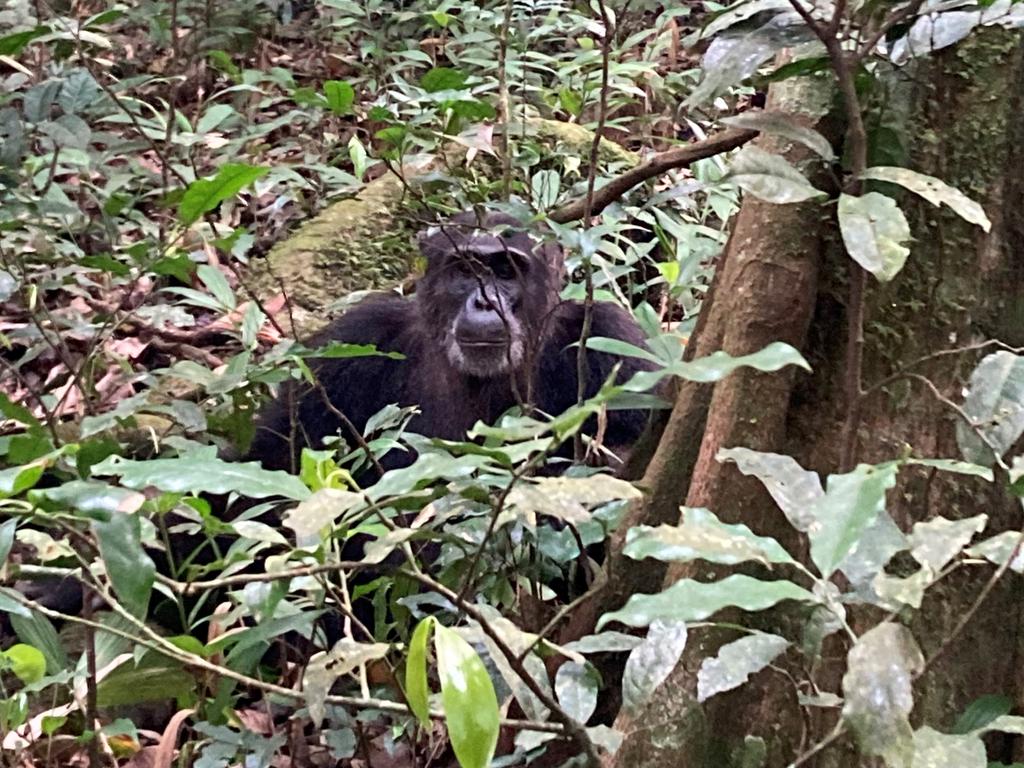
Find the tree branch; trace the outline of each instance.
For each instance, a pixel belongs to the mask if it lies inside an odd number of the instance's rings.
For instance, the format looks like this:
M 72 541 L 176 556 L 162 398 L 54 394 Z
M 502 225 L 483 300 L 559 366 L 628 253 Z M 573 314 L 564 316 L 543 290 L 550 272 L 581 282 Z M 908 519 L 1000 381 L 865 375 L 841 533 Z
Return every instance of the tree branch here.
M 704 140 L 657 154 L 644 163 L 616 177 L 593 193 L 590 208 L 590 215 L 599 213 L 634 187 L 674 169 L 686 167 L 699 160 L 706 159 L 742 146 L 757 136 L 758 131 L 730 129 Z M 573 201 L 552 212 L 548 218 L 557 223 L 565 223 L 583 218 L 587 210 L 588 196 Z

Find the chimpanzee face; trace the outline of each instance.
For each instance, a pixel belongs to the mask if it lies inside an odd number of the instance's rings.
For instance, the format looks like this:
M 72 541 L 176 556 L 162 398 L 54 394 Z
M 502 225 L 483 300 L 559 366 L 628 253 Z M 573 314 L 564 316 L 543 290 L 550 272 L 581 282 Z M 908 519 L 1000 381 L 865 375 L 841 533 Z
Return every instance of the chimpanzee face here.
M 512 218 L 492 215 L 485 223 L 492 225 L 489 230 L 452 227 L 430 235 L 421 243 L 429 261 L 427 271 L 417 290 L 417 296 L 426 322 L 435 334 L 450 365 L 459 373 L 479 378 L 491 378 L 508 374 L 519 369 L 527 358 L 532 337 L 539 333 L 539 318 L 548 311 L 552 298 L 550 267 L 536 255 L 534 242 Z M 510 222 L 519 228 L 510 230 Z

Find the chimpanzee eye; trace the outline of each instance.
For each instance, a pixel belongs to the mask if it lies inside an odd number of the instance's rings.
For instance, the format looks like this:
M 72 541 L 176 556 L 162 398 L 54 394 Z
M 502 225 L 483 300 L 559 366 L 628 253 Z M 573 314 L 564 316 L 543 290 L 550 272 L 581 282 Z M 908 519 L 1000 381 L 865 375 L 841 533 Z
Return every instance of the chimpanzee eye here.
M 507 258 L 500 257 L 494 259 L 490 266 L 496 278 L 503 280 L 510 280 L 516 278 L 516 270 L 511 261 Z

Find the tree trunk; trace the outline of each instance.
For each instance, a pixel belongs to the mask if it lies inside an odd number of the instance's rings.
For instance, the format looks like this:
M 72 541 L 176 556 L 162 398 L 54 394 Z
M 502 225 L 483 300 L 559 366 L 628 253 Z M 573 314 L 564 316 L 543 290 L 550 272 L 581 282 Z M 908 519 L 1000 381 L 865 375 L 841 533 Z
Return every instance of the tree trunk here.
M 824 475 L 838 470 L 840 428 L 844 418 L 845 303 L 849 258 L 843 251 L 830 208 L 814 204 L 771 206 L 747 197 L 737 219 L 699 343 L 698 355 L 719 348 L 738 356 L 780 339 L 802 348 L 814 375 L 737 373 L 712 388 L 684 384 L 646 480 L 652 501 L 634 514 L 631 524 L 671 522 L 679 504 L 708 507 L 726 522 L 742 522 L 798 552 L 794 532 L 758 482 L 715 460 L 719 448 L 735 446 L 785 453 Z M 1024 241 L 1024 181 L 1021 177 L 1021 99 L 1024 94 L 1024 69 L 1019 35 L 990 30 L 917 65 L 893 103 L 909 104 L 901 126 L 910 168 L 940 178 L 981 202 L 994 223 L 987 237 L 951 213 L 908 195 L 900 201 L 916 237 L 906 269 L 888 286 L 870 281 L 866 308 L 865 389 L 924 355 L 993 337 L 1019 344 L 1024 333 L 1024 257 L 1013 248 Z M 696 665 L 722 641 L 714 634 L 694 631 L 681 664 L 639 713 L 622 713 L 616 725 L 627 734 L 613 764 L 620 766 L 690 766 L 785 765 L 829 732 L 836 716 L 812 717 L 798 707 L 793 679 L 806 679 L 807 671 L 794 669 L 792 678 L 768 668 L 733 693 L 718 695 L 701 709 L 694 702 Z M 970 625 L 917 683 L 914 721 L 945 730 L 969 702 L 987 692 L 1021 698 L 1021 579 L 1011 573 L 997 586 Z M 858 437 L 857 460 L 871 462 L 897 458 L 908 445 L 917 457 L 956 457 L 955 414 L 915 380 L 878 389 L 864 404 Z M 901 528 L 938 514 L 952 519 L 987 512 L 992 533 L 1021 526 L 1021 507 L 993 485 L 923 471 L 904 471 L 888 499 L 890 512 Z M 911 626 L 927 657 L 936 650 L 976 599 L 991 570 L 958 571 L 933 588 Z M 978 356 L 964 353 L 913 368 L 955 401 Z M 815 123 L 820 112 L 803 100 L 815 94 L 814 86 L 783 83 L 770 92 L 771 104 Z M 620 597 L 632 590 L 651 591 L 650 561 L 619 567 Z M 813 678 L 823 689 L 837 692 L 846 653 L 842 647 Z M 861 764 L 843 741 L 809 764 L 845 766 Z M 673 568 L 666 579 L 707 576 L 707 566 Z M 775 145 L 799 164 L 802 150 Z M 707 421 L 698 452 L 692 449 L 701 424 Z M 878 612 L 861 618 L 866 628 L 879 620 Z

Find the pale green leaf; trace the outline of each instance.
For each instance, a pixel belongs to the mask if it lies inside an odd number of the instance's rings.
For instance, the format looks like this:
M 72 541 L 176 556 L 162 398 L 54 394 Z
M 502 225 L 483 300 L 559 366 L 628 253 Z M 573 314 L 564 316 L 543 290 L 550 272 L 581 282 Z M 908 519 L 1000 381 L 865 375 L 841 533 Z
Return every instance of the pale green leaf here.
M 297 548 L 316 547 L 321 543 L 322 536 L 328 533 L 340 518 L 363 504 L 363 499 L 361 495 L 353 492 L 323 487 L 285 513 L 282 524 L 294 531 Z
M 1006 531 L 980 542 L 965 551 L 972 557 L 983 558 L 997 565 L 1001 566 L 1012 558 L 1009 568 L 1017 573 L 1024 573 L 1024 535 L 1019 531 Z
M 740 114 L 723 118 L 720 122 L 728 126 L 774 134 L 806 146 L 825 160 L 831 162 L 836 158 L 830 142 L 819 132 L 798 122 L 791 114 L 783 112 L 750 110 Z
M 371 662 L 385 657 L 390 647 L 388 643 L 362 643 L 350 638 L 342 638 L 329 651 L 316 654 L 310 658 L 303 675 L 302 688 L 311 719 L 315 727 L 319 727 L 325 715 L 325 704 L 328 693 L 337 679 Z
M 844 705 L 843 718 L 856 735 L 862 752 L 867 755 L 881 756 L 891 768 L 910 766 L 914 750 L 912 732 L 908 717 L 914 705 L 913 679 L 923 667 L 924 658 L 910 631 L 901 625 L 886 621 L 868 631 L 858 639 L 848 656 L 848 669 L 843 678 Z
M 749 611 L 763 610 L 786 600 L 795 600 L 818 604 L 819 599 L 806 589 L 786 580 L 762 581 L 739 573 L 714 582 L 700 582 L 689 579 L 682 579 L 658 594 L 633 594 L 622 609 L 603 615 L 599 623 L 599 628 L 613 621 L 636 627 L 648 626 L 655 620 L 670 622 L 703 620 L 726 607 L 734 606 Z
M 110 457 L 92 467 L 91 474 L 100 476 L 117 475 L 124 486 L 139 490 L 151 486 L 166 492 L 224 494 L 236 492 L 251 498 L 278 496 L 299 500 L 307 499 L 311 492 L 295 477 L 283 471 L 266 470 L 256 463 L 239 463 L 225 462 L 204 451 L 198 451 L 178 458 L 155 459 L 136 461 L 117 456 Z
M 638 560 L 648 557 L 666 562 L 686 562 L 699 559 L 729 565 L 751 560 L 766 563 L 791 563 L 794 559 L 772 538 L 757 536 L 744 524 L 724 524 L 708 510 L 699 508 L 683 508 L 683 524 L 676 526 L 662 525 L 657 527 L 639 526 L 628 530 L 624 554 Z
M 864 269 L 883 282 L 888 281 L 895 277 L 903 267 L 909 252 L 910 229 L 904 214 L 893 199 L 876 192 L 870 192 L 860 197 L 845 194 L 841 194 L 838 205 L 838 218 L 843 242 L 850 256 Z
M 523 481 L 515 485 L 507 497 L 507 504 L 524 514 L 532 517 L 539 514 L 574 523 L 581 523 L 590 520 L 589 507 L 619 500 L 640 498 L 641 493 L 630 483 L 605 473 L 584 478 L 557 477 L 543 478 L 533 481 Z
M 970 541 L 975 535 L 985 529 L 988 515 L 980 514 L 975 516 L 959 520 L 949 520 L 940 516 L 927 521 L 915 523 L 908 539 L 911 546 L 911 553 L 917 561 L 937 575 Z
M 872 180 L 887 182 L 899 185 L 922 197 L 935 206 L 947 205 L 958 215 L 965 220 L 982 228 L 986 232 L 990 232 L 991 224 L 982 207 L 959 190 L 934 177 L 916 172 L 905 168 L 878 166 L 866 169 L 861 178 Z
M 860 465 L 852 472 L 842 475 L 833 475 L 828 478 L 826 494 L 813 507 L 815 523 L 809 531 L 812 559 L 823 577 L 828 578 L 857 544 L 865 531 L 885 509 L 885 492 L 895 485 L 897 470 L 895 462 L 876 466 Z
M 993 449 L 1001 458 L 1024 433 L 1024 357 L 1007 351 L 998 351 L 983 358 L 971 375 L 962 411 L 970 418 L 970 426 L 959 419 L 956 424 L 958 445 L 967 461 L 989 466 L 994 462 Z
M 17 643 L 0 653 L 11 666 L 11 670 L 24 684 L 31 684 L 43 678 L 46 672 L 46 661 L 42 652 L 35 648 L 24 643 Z
M 802 173 L 786 161 L 783 157 L 769 153 L 755 146 L 749 145 L 741 150 L 733 160 L 728 175 L 722 180 L 732 182 L 751 194 L 767 202 L 778 204 L 795 203 L 826 196 L 823 192 L 815 188 Z
M 410 640 L 405 673 L 405 696 L 410 708 L 423 728 L 428 728 L 430 723 L 429 700 L 429 692 L 427 676 L 427 647 L 433 626 L 436 621 L 433 617 L 427 617 L 419 622 Z
M 760 632 L 742 637 L 721 647 L 715 657 L 704 659 L 698 672 L 698 701 L 702 702 L 719 693 L 731 690 L 745 683 L 751 675 L 763 669 L 788 648 L 789 643 L 784 637 Z
M 913 753 L 912 768 L 985 768 L 988 764 L 985 745 L 976 734 L 954 735 L 941 733 L 926 726 L 913 733 Z
M 804 469 L 791 456 L 754 451 L 746 448 L 739 447 L 718 450 L 717 461 L 733 461 L 741 473 L 753 476 L 759 479 L 790 522 L 797 530 L 806 531 L 814 521 L 812 508 L 824 494 L 820 479 L 817 473 Z
M 600 680 L 596 670 L 590 664 L 568 661 L 560 665 L 556 674 L 554 686 L 558 701 L 565 712 L 578 722 L 586 723 L 596 709 Z
M 664 682 L 675 668 L 686 646 L 687 632 L 685 620 L 655 620 L 650 622 L 648 634 L 641 644 L 631 651 L 624 668 L 622 684 L 623 710 L 628 713 L 638 711 L 649 702 L 656 689 Z

